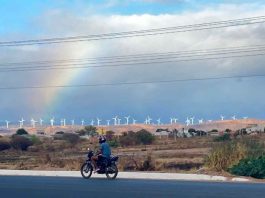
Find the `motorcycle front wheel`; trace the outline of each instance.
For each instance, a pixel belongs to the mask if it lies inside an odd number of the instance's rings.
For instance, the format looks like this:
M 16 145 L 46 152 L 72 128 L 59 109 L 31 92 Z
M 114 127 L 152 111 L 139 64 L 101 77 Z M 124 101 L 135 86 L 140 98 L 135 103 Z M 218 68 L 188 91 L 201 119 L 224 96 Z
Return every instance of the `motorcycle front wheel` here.
M 116 165 L 117 164 L 114 164 L 106 168 L 106 175 L 108 179 L 115 179 L 117 177 L 118 173 L 118 169 Z
M 81 171 L 80 169 L 81 174 L 84 179 L 89 179 L 91 177 L 93 169 L 92 165 L 89 163 L 84 163 L 81 167 Z

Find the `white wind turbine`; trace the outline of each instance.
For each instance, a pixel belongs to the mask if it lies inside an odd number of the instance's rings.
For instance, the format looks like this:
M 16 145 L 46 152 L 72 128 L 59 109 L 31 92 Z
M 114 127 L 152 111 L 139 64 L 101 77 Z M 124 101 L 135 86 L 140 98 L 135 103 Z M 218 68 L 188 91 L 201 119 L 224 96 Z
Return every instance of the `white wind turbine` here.
M 118 118 L 118 125 L 121 125 L 121 119 Z
M 234 120 L 236 120 L 236 116 L 234 114 L 231 118 Z
M 106 120 L 107 124 L 108 127 L 110 124 L 110 120 Z
M 5 119 L 6 125 L 7 130 L 9 127 L 9 125 L 10 121 L 6 120 Z
M 97 120 L 97 126 L 100 126 L 100 123 L 102 120 L 101 121 L 98 117 Z
M 53 127 L 54 125 L 55 119 L 53 118 L 51 118 L 50 121 L 51 126 Z
M 152 119 L 149 115 L 147 118 L 147 124 L 151 124 Z
M 194 123 L 195 116 L 194 118 L 194 116 L 190 118 L 191 122 L 191 125 L 195 124 Z
M 19 120 L 19 128 L 22 128 L 24 124 L 24 120 L 25 121 L 23 118 L 23 116 L 21 120 Z
M 161 118 L 157 119 L 157 125 L 161 125 L 161 119 L 159 119 Z
M 187 117 L 186 121 L 185 122 L 187 126 L 189 126 L 191 122 L 189 118 Z
M 133 124 L 135 125 L 137 120 L 135 119 L 133 119 Z
M 71 125 L 73 128 L 75 124 L 75 120 L 73 120 L 75 119 L 71 120 Z
M 43 119 L 40 118 L 39 121 L 41 127 L 43 124 Z
M 31 122 L 32 128 L 35 128 L 37 121 L 35 121 L 32 117 Z
M 200 119 L 198 120 L 199 124 L 203 124 L 203 119 Z
M 175 125 L 177 123 L 178 119 L 179 118 L 173 118 Z
M 172 126 L 174 119 L 174 118 L 170 118 L 170 123 Z
M 223 121 L 225 117 L 222 115 L 220 117 L 222 121 Z
M 94 122 L 95 122 L 92 118 L 90 125 L 91 123 L 91 126 L 94 126 Z
M 128 117 L 125 117 L 126 121 L 126 125 L 129 125 L 129 120 L 130 116 L 126 116 Z
M 85 122 L 83 118 L 81 121 L 81 126 L 84 126 Z
M 64 119 L 61 119 L 60 124 L 61 122 L 61 126 L 64 126 Z
M 114 125 L 117 125 L 118 117 L 119 116 L 114 116 L 116 117 L 112 118 L 114 121 Z

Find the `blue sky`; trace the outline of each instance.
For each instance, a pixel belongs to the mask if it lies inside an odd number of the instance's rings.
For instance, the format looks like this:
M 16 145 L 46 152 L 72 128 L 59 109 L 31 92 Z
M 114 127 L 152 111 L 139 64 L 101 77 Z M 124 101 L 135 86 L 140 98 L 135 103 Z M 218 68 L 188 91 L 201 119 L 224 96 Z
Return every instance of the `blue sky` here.
M 264 98 L 264 78 L 257 79 L 233 80 L 197 83 L 188 83 L 119 87 L 113 87 L 93 89 L 78 89 L 60 90 L 57 94 L 60 99 L 55 106 L 47 106 L 49 94 L 54 94 L 52 90 L 5 91 L 4 96 L 0 98 L 0 119 L 18 120 L 22 115 L 26 118 L 47 116 L 65 117 L 69 119 L 99 117 L 106 119 L 116 115 L 132 115 L 142 120 L 148 115 L 164 120 L 173 115 L 179 117 L 182 121 L 193 114 L 196 118 L 217 119 L 221 113 L 228 117 L 233 115 L 265 118 L 264 112 L 265 104 L 260 98 Z M 75 36 L 95 33 L 156 28 L 214 21 L 264 15 L 265 11 L 265 4 L 261 1 L 239 0 L 230 1 L 206 0 L 197 1 L 193 0 L 111 0 L 92 1 L 84 0 L 40 0 L 0 0 L 0 41 L 13 40 L 28 38 L 47 38 L 59 36 Z M 110 56 L 129 54 L 161 52 L 237 46 L 261 44 L 265 42 L 264 23 L 255 26 L 207 31 L 173 34 L 153 37 L 135 38 L 96 42 L 84 42 L 71 45 L 66 44 L 15 48 L 0 48 L 0 62 L 16 62 L 36 60 L 48 60 Z M 127 70 L 123 68 L 110 70 L 82 70 L 80 75 L 72 80 L 71 84 L 92 84 L 99 81 L 108 82 L 118 82 L 174 79 L 178 77 L 193 78 L 197 76 L 213 76 L 235 74 L 264 73 L 264 57 L 199 62 L 181 63 L 174 65 L 157 65 L 151 70 L 144 68 Z M 58 71 L 56 72 L 0 73 L 0 82 L 1 86 L 18 85 L 49 85 L 54 82 L 49 79 L 66 78 L 70 73 Z M 15 103 L 9 101 L 17 101 L 17 97 L 21 100 Z

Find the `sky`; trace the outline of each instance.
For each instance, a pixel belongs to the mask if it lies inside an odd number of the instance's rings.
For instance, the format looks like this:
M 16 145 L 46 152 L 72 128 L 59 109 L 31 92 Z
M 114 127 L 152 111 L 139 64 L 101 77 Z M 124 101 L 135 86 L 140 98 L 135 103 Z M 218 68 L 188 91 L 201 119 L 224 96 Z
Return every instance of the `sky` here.
M 239 118 L 246 116 L 253 118 L 265 119 L 264 86 L 265 78 L 258 78 L 243 78 L 201 81 L 193 81 L 157 84 L 156 83 L 132 85 L 66 88 L 25 89 L 0 90 L 0 125 L 4 125 L 4 120 L 11 120 L 14 124 L 22 117 L 27 120 L 43 118 L 47 120 L 54 117 L 58 123 L 61 118 L 74 119 L 78 122 L 84 118 L 88 124 L 92 119 L 100 118 L 105 121 L 117 115 L 122 118 L 129 115 L 141 123 L 148 115 L 152 117 L 154 122 L 160 117 L 163 123 L 169 122 L 169 117 L 177 117 L 183 123 L 187 117 L 195 116 L 195 120 L 201 119 L 210 120 L 220 119 L 220 115 L 224 115 L 229 120 L 234 114 Z M 74 36 L 138 30 L 177 26 L 261 16 L 265 13 L 265 1 L 236 0 L 232 1 L 204 0 L 104 0 L 97 1 L 75 0 L 24 0 L 0 0 L 0 42 L 7 41 Z M 265 41 L 265 23 L 259 24 L 208 30 L 151 36 L 126 38 L 107 40 L 41 45 L 9 47 L 0 47 L 0 64 L 15 62 L 44 61 L 51 61 L 50 65 L 55 65 L 57 60 L 94 58 L 99 57 L 129 55 L 148 53 L 162 53 L 174 51 L 234 47 L 241 46 L 262 45 Z M 0 87 L 45 86 L 115 83 L 170 80 L 174 79 L 203 78 L 217 76 L 265 74 L 264 56 L 167 63 L 148 65 L 141 65 L 136 67 L 94 68 L 59 70 L 0 72 Z

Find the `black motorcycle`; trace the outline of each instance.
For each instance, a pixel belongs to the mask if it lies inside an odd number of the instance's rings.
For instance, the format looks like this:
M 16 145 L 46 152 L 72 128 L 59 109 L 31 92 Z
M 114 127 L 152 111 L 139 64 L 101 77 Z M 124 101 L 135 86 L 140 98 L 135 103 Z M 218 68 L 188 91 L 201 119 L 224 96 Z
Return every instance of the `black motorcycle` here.
M 118 156 L 112 156 L 108 159 L 101 156 L 99 156 L 99 158 L 97 162 L 97 165 L 100 169 L 95 173 L 102 174 L 106 174 L 106 175 L 108 179 L 114 179 L 117 177 L 118 173 L 118 169 L 116 163 L 118 160 Z M 89 149 L 87 156 L 86 162 L 81 166 L 81 174 L 83 178 L 88 179 L 91 177 L 93 170 L 94 169 L 91 160 L 92 156 L 94 156 L 94 152 L 90 150 Z

